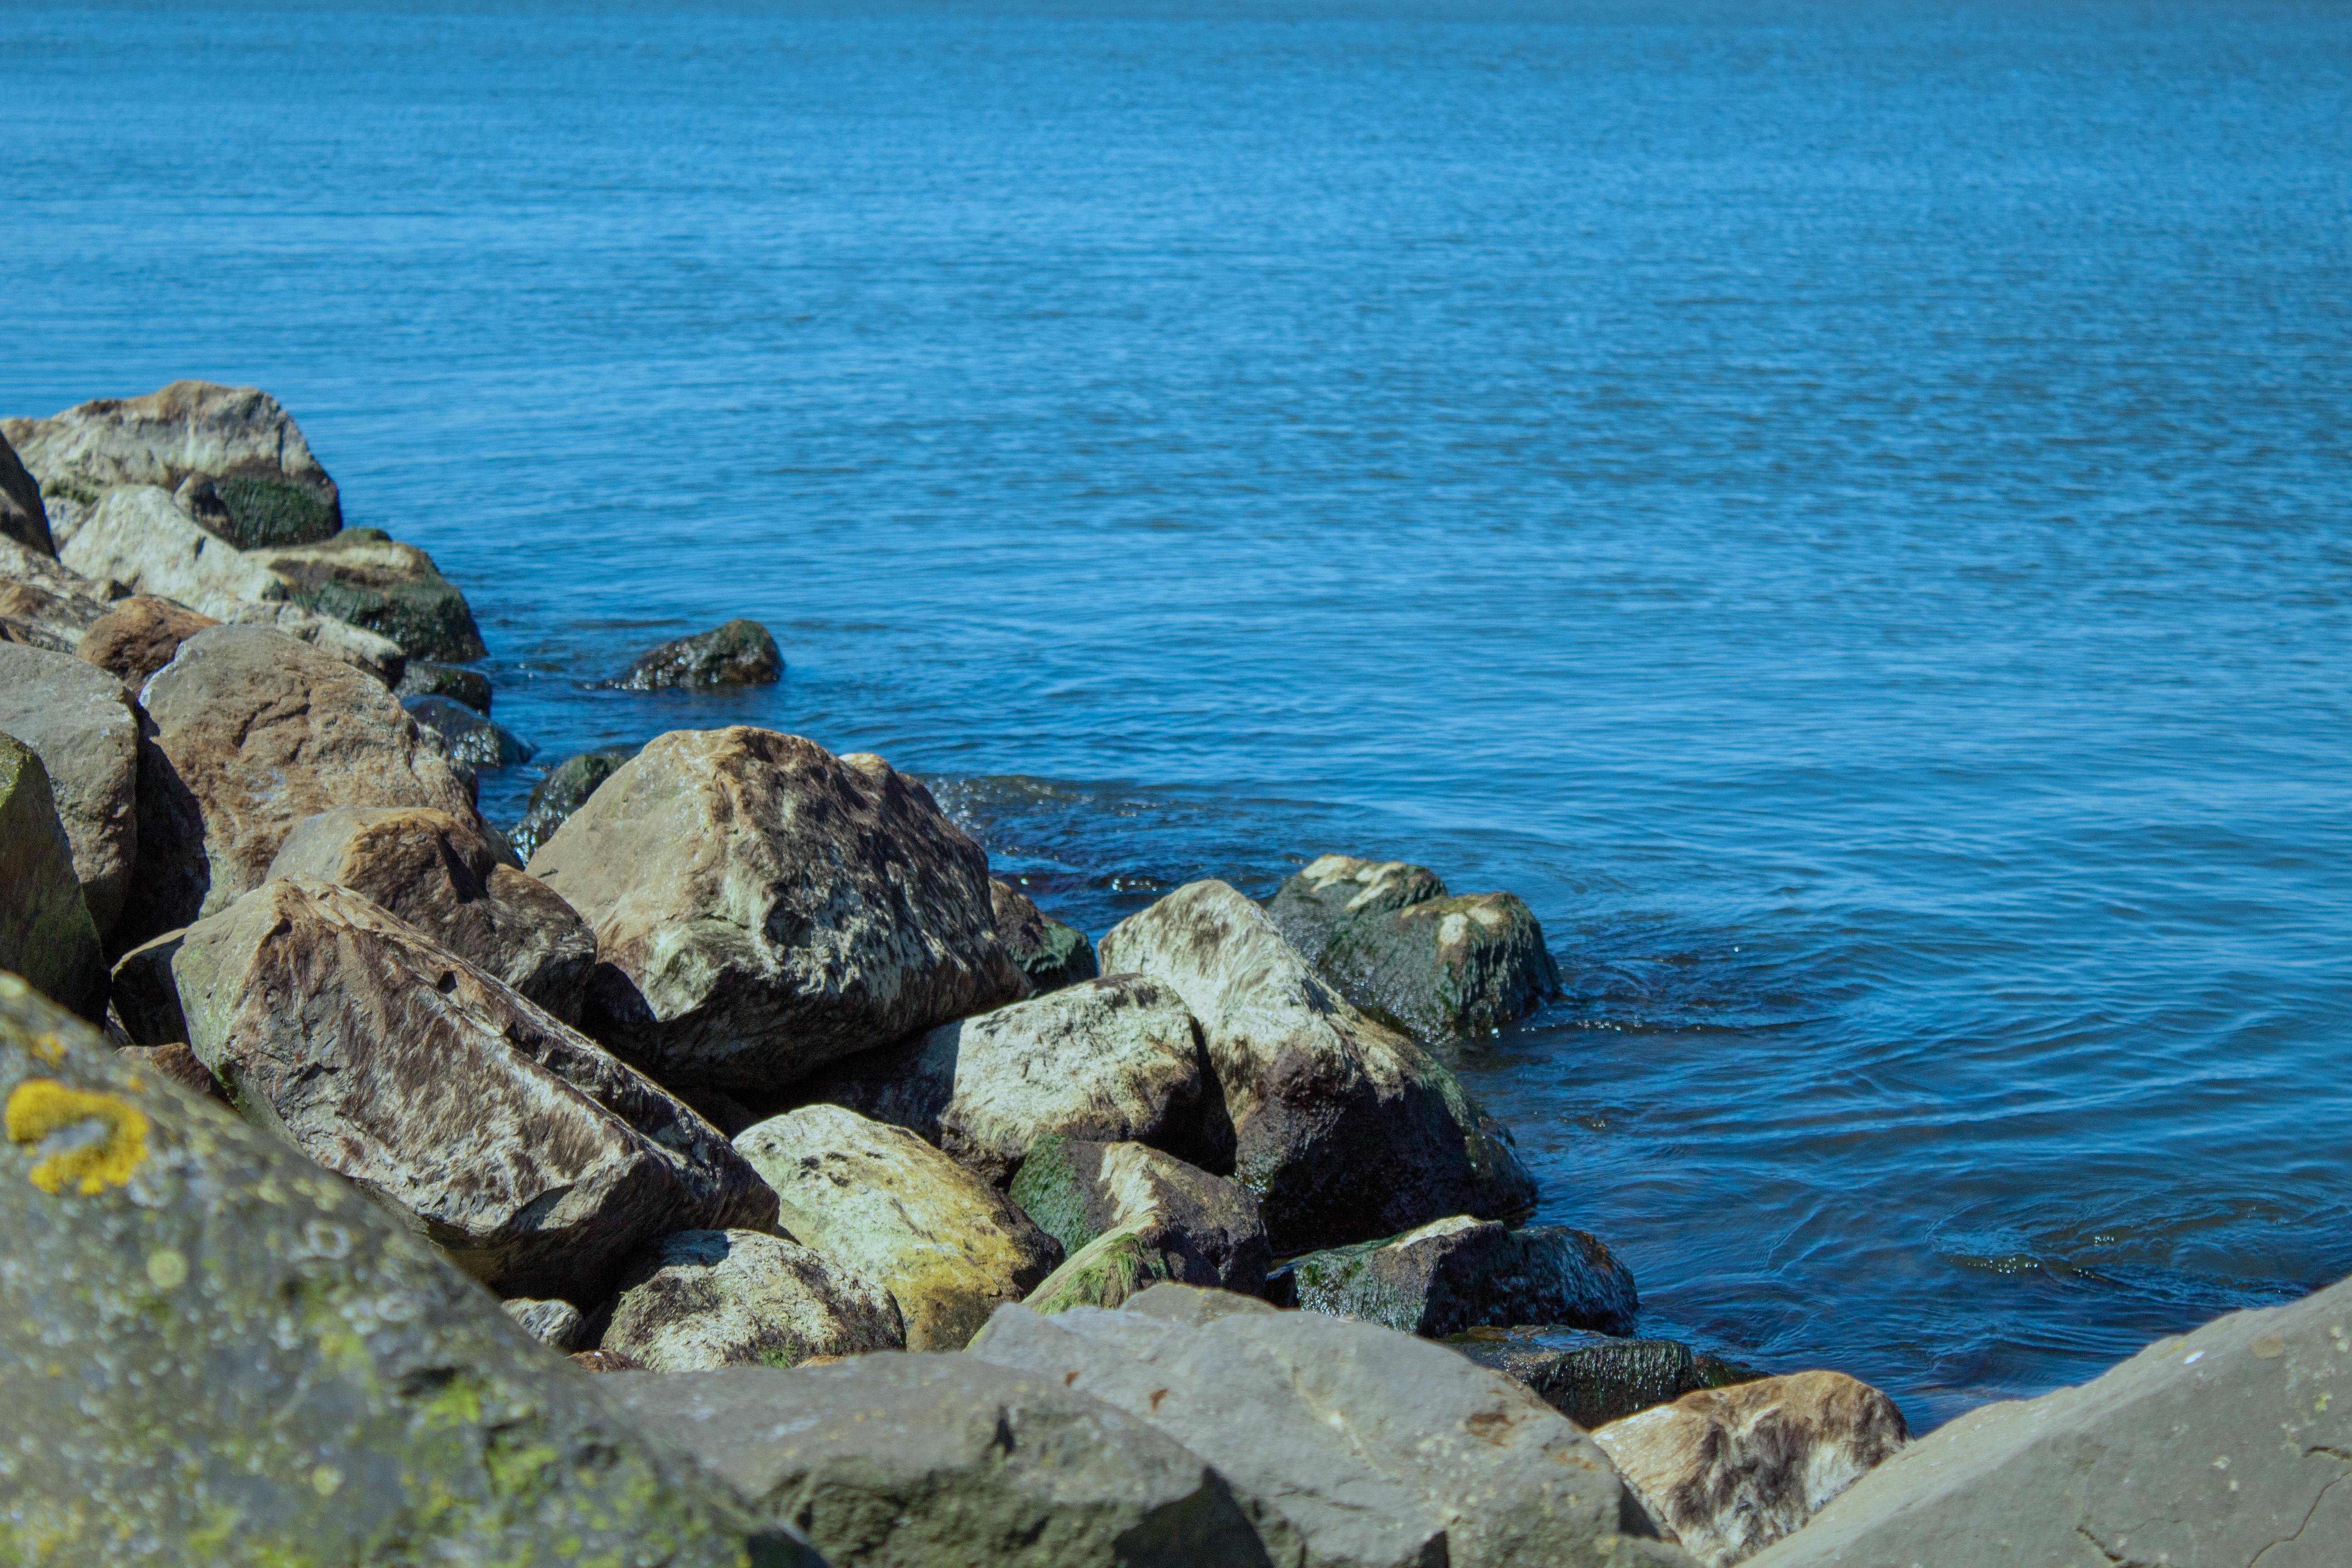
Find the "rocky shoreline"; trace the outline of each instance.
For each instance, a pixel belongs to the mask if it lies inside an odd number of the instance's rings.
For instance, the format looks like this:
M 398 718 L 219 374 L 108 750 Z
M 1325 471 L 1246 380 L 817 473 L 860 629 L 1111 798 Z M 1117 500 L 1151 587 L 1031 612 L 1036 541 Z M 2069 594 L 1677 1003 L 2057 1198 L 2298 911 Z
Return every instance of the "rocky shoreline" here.
M 750 727 L 672 731 L 558 763 L 506 830 L 480 816 L 478 775 L 532 755 L 496 722 L 472 609 L 420 550 L 343 521 L 339 491 L 285 410 L 259 390 L 190 383 L 0 426 L 0 1207 L 19 1243 L 0 1259 L 0 1381 L 24 1440 L 0 1447 L 0 1547 L 23 1563 L 1067 1563 L 1353 1565 L 2342 1562 L 2352 1535 L 2352 1415 L 2332 1410 L 2352 1284 L 2165 1342 L 2088 1386 L 1979 1412 L 1915 1443 L 1887 1396 L 1833 1370 L 1766 1372 L 1640 1332 L 1637 1281 L 1600 1237 L 1527 1221 L 1538 1192 L 1509 1136 L 1445 1067 L 1446 1046 L 1515 1022 L 1559 986 L 1537 916 L 1510 893 L 1454 894 L 1425 867 L 1333 854 L 1309 861 L 1263 905 L 1214 879 L 1185 885 L 1091 942 L 1005 883 L 922 784 L 876 757 Z M 745 619 L 653 649 L 601 684 L 644 691 L 777 681 L 784 658 L 764 628 Z

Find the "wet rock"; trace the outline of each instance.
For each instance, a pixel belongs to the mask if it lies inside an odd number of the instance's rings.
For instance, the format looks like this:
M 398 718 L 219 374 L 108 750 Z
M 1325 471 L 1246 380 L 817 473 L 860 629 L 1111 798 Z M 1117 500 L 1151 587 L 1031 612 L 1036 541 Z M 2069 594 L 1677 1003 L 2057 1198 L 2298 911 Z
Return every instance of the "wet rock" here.
M 1509 1327 L 1475 1326 L 1444 1342 L 1472 1360 L 1517 1380 L 1588 1431 L 1696 1391 L 1753 1381 L 1764 1374 L 1675 1341 L 1627 1338 L 1556 1325 L 1517 1325 Z
M 37 479 L 25 467 L 5 436 L 0 436 L 0 535 L 42 555 L 54 557 L 56 551 Z
M 992 904 L 998 933 L 1007 951 L 1030 981 L 1034 994 L 1042 994 L 1097 976 L 1100 972 L 1093 945 L 1081 931 L 1044 915 L 1027 896 L 1001 880 L 991 879 Z
M 1106 969 L 1140 972 L 1172 986 L 1199 1020 L 1237 1136 L 1236 1177 L 1256 1194 L 1277 1254 L 1390 1236 L 1447 1214 L 1507 1216 L 1532 1205 L 1536 1190 L 1506 1131 L 1479 1107 L 1439 1062 L 1410 1041 L 1360 1015 L 1339 997 L 1280 934 L 1265 912 L 1223 882 L 1203 881 L 1181 889 L 1116 927 L 1100 944 Z
M 1285 880 L 1265 907 L 1280 931 L 1311 963 L 1318 962 L 1339 930 L 1357 920 L 1387 913 L 1447 896 L 1444 882 L 1429 868 L 1399 861 L 1376 861 L 1327 853 Z
M 10 1410 L 39 1412 L 37 1444 L 10 1445 L 5 1461 L 10 1541 L 40 1542 L 47 1563 L 140 1565 L 497 1562 L 529 1568 L 626 1560 L 681 1568 L 822 1568 L 814 1553 L 753 1517 L 689 1460 L 642 1434 L 599 1391 L 529 1342 L 489 1299 L 379 1208 L 273 1137 L 152 1077 L 11 977 L 0 977 L 0 1089 L 8 1133 L 0 1152 L 0 1390 Z M 54 1367 L 70 1368 L 71 1396 L 61 1398 Z
M 1687 1556 L 1664 1544 L 1592 1440 L 1523 1388 L 1442 1348 L 1374 1326 L 1307 1313 L 1234 1311 L 1191 1324 L 1175 1313 L 1076 1309 L 1048 1319 L 1019 1307 L 1000 1310 L 971 1353 L 1120 1407 L 1183 1444 L 1229 1481 L 1276 1563 L 1358 1568 L 1551 1568 L 1556 1565 L 1689 1564 Z
M 584 1322 L 583 1314 L 572 1303 L 558 1299 L 514 1298 L 501 1303 L 506 1312 L 524 1331 L 541 1342 L 562 1352 L 576 1352 Z
M 499 769 L 527 761 L 536 753 L 536 749 L 475 710 L 445 696 L 425 696 L 406 698 L 402 704 L 421 726 L 439 736 L 446 754 L 457 764 L 470 769 Z
M 614 1380 L 618 1400 L 650 1432 L 696 1455 L 769 1517 L 799 1525 L 838 1568 L 877 1563 L 908 1568 L 1264 1568 L 1267 1560 L 1227 1486 L 1200 1458 L 1132 1416 L 1042 1379 L 962 1355 L 878 1355 L 789 1372 L 762 1369 Z
M 167 598 L 140 594 L 118 602 L 82 633 L 74 650 L 83 660 L 117 677 L 130 690 L 139 690 L 148 679 L 169 663 L 182 643 L 200 630 L 221 623 L 216 618 L 195 612 Z
M 908 1349 L 960 1350 L 999 1305 L 1021 1300 L 1062 1261 L 1060 1247 L 995 1189 L 903 1128 L 877 1123 L 838 1106 L 814 1105 L 769 1119 L 738 1135 L 734 1146 L 777 1194 L 781 1229 L 829 1261 L 872 1279 L 888 1291 L 903 1313 Z
M 782 679 L 785 664 L 771 634 L 756 621 L 738 618 L 709 632 L 666 643 L 641 655 L 624 673 L 598 684 L 604 689 L 645 691 L 669 689 L 701 689 L 772 685 Z
M 298 875 L 317 878 L 357 891 L 415 927 L 435 943 L 476 965 L 566 1023 L 576 1023 L 587 975 L 595 960 L 595 939 L 583 920 L 547 886 L 503 862 L 500 847 L 478 825 L 428 807 L 343 807 L 304 819 L 294 826 L 266 873 L 265 879 Z
M 21 975 L 46 996 L 93 1020 L 103 1017 L 108 975 L 74 868 L 70 841 L 58 816 L 47 772 L 32 748 L 0 733 L 0 968 Z
M 560 763 L 532 788 L 524 816 L 508 837 L 518 855 L 526 862 L 604 782 L 635 754 L 635 749 L 608 749 L 574 755 Z
M 113 967 L 108 1009 L 109 1025 L 123 1038 L 142 1047 L 157 1047 L 187 1040 L 188 1033 L 171 965 L 185 932 L 174 929 L 123 953 Z
M 464 664 L 483 658 L 487 651 L 467 601 L 457 588 L 443 577 L 425 551 L 392 540 L 375 529 L 349 530 L 324 542 L 251 552 L 249 558 L 273 574 L 289 601 L 389 637 L 414 658 Z
M 1264 1290 L 1271 1255 L 1256 1201 L 1245 1187 L 1137 1142 L 1107 1142 L 1055 1137 L 1039 1142 L 1015 1179 L 1010 1194 L 1017 1205 L 1063 1247 L 1069 1260 L 1028 1300 L 1040 1311 L 1082 1303 L 1110 1306 L 1160 1279 L 1257 1295 Z M 1097 1247 L 1115 1232 L 1127 1237 L 1123 1243 Z
M 1651 1513 L 1706 1568 L 1729 1568 L 1804 1525 L 1824 1505 L 1903 1447 L 1908 1435 L 1901 1412 L 1885 1394 L 1841 1373 L 1815 1371 L 1701 1391 L 1607 1425 L 1593 1435 Z
M 1637 1321 L 1638 1300 L 1633 1274 L 1600 1240 L 1582 1231 L 1550 1226 L 1516 1229 L 1459 1215 L 1389 1239 L 1308 1254 L 1288 1264 L 1276 1282 L 1275 1299 L 1304 1310 L 1378 1322 L 1402 1332 L 1437 1338 L 1481 1325 L 1500 1327 L 1529 1322 L 1553 1323 L 1617 1334 L 1630 1333 Z
M 747 1230 L 695 1230 L 663 1237 L 637 1257 L 621 1281 L 621 1293 L 599 1348 L 620 1352 L 650 1372 L 680 1373 L 752 1365 L 789 1368 L 813 1356 L 844 1356 L 904 1347 L 904 1328 L 898 1306 L 880 1286 L 789 1239 Z
M 448 699 L 486 716 L 491 712 L 492 692 L 488 678 L 477 670 L 421 659 L 408 660 L 394 692 L 404 699 L 432 696 Z
M 102 941 L 121 914 L 126 884 L 137 859 L 138 710 L 120 679 L 72 655 L 12 646 L 0 646 L 0 731 L 30 746 L 40 755 L 53 792 L 57 813 L 72 847 L 73 866 L 90 918 Z
M 774 1105 L 784 1087 L 829 1063 L 1020 997 L 1026 986 L 993 931 L 984 851 L 942 814 L 925 787 L 876 760 L 839 759 L 801 737 L 739 727 L 660 735 L 614 773 L 531 857 L 528 868 L 581 911 L 598 935 L 601 960 L 591 982 L 584 1026 L 667 1082 L 723 1089 L 756 1105 Z
M 187 931 L 173 965 L 194 1051 L 249 1113 L 278 1130 L 307 1154 L 407 1215 L 462 1268 L 504 1293 L 597 1300 L 639 1247 L 678 1229 L 768 1226 L 775 1198 L 720 1137 L 689 1110 L 505 986 L 358 894 L 308 877 L 274 880 Z
M 196 1095 L 226 1106 L 229 1104 L 227 1093 L 183 1040 L 154 1046 L 130 1046 L 118 1048 L 119 1057 L 137 1068 L 173 1082 Z

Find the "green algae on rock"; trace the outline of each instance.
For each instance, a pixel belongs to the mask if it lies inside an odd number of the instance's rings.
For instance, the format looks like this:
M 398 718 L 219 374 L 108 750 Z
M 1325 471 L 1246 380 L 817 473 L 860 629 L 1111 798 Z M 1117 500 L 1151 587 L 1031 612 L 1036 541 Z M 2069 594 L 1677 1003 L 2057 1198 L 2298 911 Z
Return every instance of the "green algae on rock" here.
M 704 689 L 771 685 L 782 679 L 785 665 L 772 636 L 757 622 L 738 617 L 709 632 L 665 643 L 638 657 L 624 673 L 596 684 L 604 689 L 641 691 L 673 689 Z
M 572 756 L 556 764 L 531 790 L 525 814 L 508 837 L 517 855 L 526 862 L 606 779 L 636 754 L 636 748 L 599 750 Z
M 1554 1323 L 1621 1334 L 1631 1332 L 1639 1311 L 1633 1274 L 1600 1240 L 1582 1231 L 1550 1225 L 1516 1229 L 1459 1215 L 1384 1240 L 1316 1252 L 1295 1258 L 1276 1280 L 1275 1299 L 1312 1311 L 1373 1321 L 1403 1332 L 1436 1338 L 1479 1325 L 1501 1327 L 1531 1322 Z
M 1766 1374 L 1675 1341 L 1628 1338 L 1557 1325 L 1476 1326 L 1446 1338 L 1444 1342 L 1473 1360 L 1524 1384 L 1578 1425 L 1589 1430 L 1693 1392 L 1755 1380 Z
M 460 591 L 445 578 L 424 550 L 394 541 L 376 529 L 352 529 L 321 542 L 247 552 L 247 559 L 271 573 L 282 586 L 278 595 L 295 604 L 389 637 L 413 657 L 455 663 L 481 659 L 487 651 L 471 610 Z

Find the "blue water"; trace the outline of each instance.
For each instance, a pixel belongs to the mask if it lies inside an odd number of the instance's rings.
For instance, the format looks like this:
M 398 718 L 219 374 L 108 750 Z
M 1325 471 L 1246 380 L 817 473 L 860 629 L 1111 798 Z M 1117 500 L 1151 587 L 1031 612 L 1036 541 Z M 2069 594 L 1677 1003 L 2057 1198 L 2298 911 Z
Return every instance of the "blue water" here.
M 1571 983 L 1561 1004 L 1462 1059 L 1540 1174 L 1546 1216 L 1596 1229 L 1635 1267 L 1650 1325 L 1777 1367 L 1840 1366 L 1895 1391 L 1916 1424 L 2089 1375 L 2154 1335 L 2352 1272 L 2352 10 L 2303 4 L 945 5 L 45 5 L 0 6 L 0 413 L 35 414 L 193 374 L 270 387 L 295 411 L 360 522 L 426 546 L 478 607 L 502 720 L 556 756 L 677 726 L 759 721 L 919 769 L 1041 901 L 1095 931 L 1198 875 L 1263 890 L 1319 850 L 1400 855 L 1532 903 Z M 742 613 L 770 624 L 792 664 L 780 689 L 707 700 L 583 691 L 646 643 Z M 530 768 L 486 786 L 494 816 L 516 812 Z

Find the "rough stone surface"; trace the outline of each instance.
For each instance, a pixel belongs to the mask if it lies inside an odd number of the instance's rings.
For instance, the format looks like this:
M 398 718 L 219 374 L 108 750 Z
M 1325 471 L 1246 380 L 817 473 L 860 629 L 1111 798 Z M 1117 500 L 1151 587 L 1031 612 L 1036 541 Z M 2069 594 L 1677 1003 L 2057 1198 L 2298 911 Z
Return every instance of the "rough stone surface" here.
M 904 1327 L 898 1306 L 880 1286 L 789 1239 L 747 1230 L 695 1230 L 666 1237 L 640 1254 L 622 1279 L 620 1295 L 599 1348 L 620 1352 L 651 1372 L 683 1373 L 745 1365 L 793 1366 L 814 1356 L 843 1356 L 904 1347 Z
M 166 666 L 186 638 L 219 621 L 165 598 L 141 594 L 118 602 L 81 634 L 75 651 L 83 660 L 114 675 L 133 691 L 141 689 L 151 676 Z
M 1804 1525 L 1820 1509 L 1904 1446 L 1908 1433 L 1898 1407 L 1882 1392 L 1840 1373 L 1814 1371 L 1694 1393 L 1602 1426 L 1594 1436 L 1649 1510 L 1706 1568 L 1730 1568 Z M 1983 1516 L 1979 1527 L 1994 1525 L 1994 1516 Z
M 1279 1310 L 1259 1298 L 1221 1289 L 1189 1286 L 1172 1281 L 1154 1285 L 1130 1298 L 1121 1310 L 1127 1312 L 1176 1322 L 1196 1328 L 1221 1318 L 1239 1313 L 1271 1314 Z
M 0 536 L 0 642 L 69 653 L 75 651 L 86 631 L 108 614 L 105 594 L 121 585 L 95 583 L 5 536 Z
M 103 1016 L 108 976 L 96 931 L 82 899 L 67 832 L 58 818 L 48 780 L 39 756 L 24 743 L 0 733 L 0 968 L 19 974 L 52 1000 L 94 1020 Z
M 609 689 L 646 691 L 668 689 L 702 689 L 769 685 L 781 680 L 785 664 L 771 634 L 756 621 L 738 618 L 709 632 L 663 644 L 638 657 L 625 672 L 599 684 Z
M 1041 994 L 1097 976 L 1100 972 L 1093 944 L 1081 931 L 1043 914 L 1027 896 L 1001 880 L 991 880 L 992 905 L 1000 939 L 1030 982 L 1034 994 Z
M 58 814 L 71 844 L 74 868 L 89 913 L 102 940 L 121 913 L 127 883 L 137 859 L 138 710 L 120 679 L 68 654 L 9 646 L 0 647 L 0 730 L 39 752 L 52 789 Z
M 376 530 L 359 528 L 318 543 L 249 552 L 248 559 L 271 574 L 282 590 L 274 595 L 388 637 L 415 658 L 463 664 L 484 657 L 487 651 L 468 605 L 457 588 L 444 578 L 424 550 L 391 540 Z
M 217 613 L 224 623 L 267 628 L 308 644 L 371 676 L 387 688 L 395 686 L 404 674 L 405 656 L 399 644 L 378 634 L 290 603 L 271 601 L 220 606 Z
M 113 579 L 142 594 L 165 596 L 223 620 L 242 603 L 285 600 L 284 585 L 258 560 L 201 526 L 165 489 L 150 485 L 132 484 L 107 490 L 58 550 L 62 563 L 90 579 Z
M 1400 861 L 1378 861 L 1327 853 L 1285 880 L 1265 907 L 1280 931 L 1311 963 L 1318 962 L 1339 929 L 1360 918 L 1388 913 L 1447 895 L 1444 882 L 1429 868 Z
M 227 1107 L 229 1101 L 224 1089 L 184 1042 L 175 1041 L 157 1046 L 132 1046 L 119 1047 L 118 1054 L 133 1067 L 180 1085 L 183 1089 Z
M 554 1349 L 569 1353 L 577 1351 L 585 1318 L 574 1304 L 559 1299 L 514 1298 L 501 1303 L 508 1315 L 530 1337 Z
M 53 557 L 56 552 L 37 481 L 26 468 L 5 436 L 0 436 L 0 535 L 38 553 Z
M 171 964 L 180 947 L 184 931 L 176 930 L 153 938 L 122 954 L 112 968 L 108 1013 L 110 1025 L 122 1037 L 140 1047 L 157 1047 L 187 1040 L 188 1032 Z
M 809 740 L 736 726 L 661 735 L 610 776 L 531 857 L 528 868 L 579 910 L 597 933 L 601 960 L 591 982 L 584 1026 L 667 1082 L 724 1089 L 755 1104 L 776 1104 L 783 1088 L 824 1065 L 1023 996 L 1027 986 L 994 932 L 984 851 L 942 814 L 926 788 L 873 758 L 836 758 Z
M 1112 1142 L 1052 1138 L 1036 1145 L 1011 1188 L 1013 1201 L 1064 1247 L 1068 1260 L 1029 1298 L 1029 1306 L 1053 1311 L 1074 1304 L 1111 1305 L 1160 1279 L 1256 1295 L 1264 1290 L 1271 1255 L 1256 1201 L 1245 1187 L 1139 1142 Z
M 2032 1563 L 2074 1568 L 2165 1563 L 2216 1568 L 2337 1568 L 2352 1538 L 2352 1279 L 2284 1307 L 2229 1314 L 2183 1336 L 2160 1341 L 2093 1382 L 2029 1401 L 1995 1403 L 1953 1420 L 1881 1465 L 1817 1514 L 1807 1527 L 1750 1560 L 1757 1568 L 1908 1568 L 1916 1562 L 1944 1568 Z
M 577 1024 L 586 977 L 596 958 L 595 937 L 577 913 L 544 884 L 503 862 L 499 847 L 478 825 L 428 807 L 342 807 L 304 819 L 294 826 L 267 870 L 265 879 L 297 875 L 314 877 L 359 892 L 416 928 L 434 942 L 480 968 L 566 1023 Z
M 451 700 L 486 716 L 491 712 L 492 690 L 487 677 L 478 670 L 421 659 L 408 660 L 395 689 L 395 694 L 403 698 L 437 696 Z
M 1555 1325 L 1475 1326 L 1444 1342 L 1470 1359 L 1520 1381 L 1580 1426 L 1589 1430 L 1699 1390 L 1753 1381 L 1764 1374 L 1675 1341 L 1628 1338 Z
M 595 1301 L 644 1244 L 677 1229 L 770 1225 L 775 1198 L 720 1136 L 687 1108 L 508 988 L 358 894 L 310 878 L 277 879 L 188 930 L 173 963 L 194 1050 L 249 1115 L 278 1129 L 310 1156 L 406 1215 L 462 1268 L 504 1293 Z
M 1194 1326 L 1165 1312 L 1076 1309 L 1051 1318 L 1010 1307 L 999 1312 L 971 1353 L 1089 1394 L 1152 1424 L 1205 1460 L 1234 1487 L 1274 1563 L 1330 1568 L 1580 1568 L 1593 1564 L 1688 1564 L 1689 1558 L 1664 1542 L 1593 1441 L 1524 1388 L 1444 1349 L 1368 1324 L 1295 1312 L 1232 1311 Z
M 609 749 L 579 754 L 562 761 L 532 787 L 524 816 L 508 837 L 520 858 L 527 861 L 601 784 L 636 753 L 634 750 Z
M 1308 1254 L 1292 1261 L 1277 1282 L 1276 1299 L 1308 1310 L 1378 1322 L 1402 1332 L 1437 1338 L 1473 1327 L 1541 1322 L 1624 1334 L 1632 1332 L 1639 1310 L 1633 1274 L 1600 1240 L 1582 1231 L 1549 1226 L 1516 1230 L 1464 1215 L 1437 1221 L 1388 1240 Z
M 1117 926 L 1101 942 L 1101 961 L 1110 972 L 1137 971 L 1171 985 L 1198 1019 L 1237 1135 L 1236 1176 L 1257 1194 L 1276 1252 L 1294 1252 L 1392 1235 L 1445 1215 L 1504 1217 L 1532 1205 L 1536 1190 L 1506 1130 L 1475 1103 L 1449 1071 L 1415 1044 L 1361 1016 L 1340 997 L 1280 934 L 1265 912 L 1223 881 L 1192 883 Z
M 685 1457 L 639 1432 L 600 1389 L 530 1342 L 488 1297 L 363 1198 L 273 1137 L 150 1076 L 12 978 L 0 977 L 0 1408 L 37 1414 L 37 1442 L 0 1445 L 0 1559 L 134 1568 L 331 1568 L 394 1561 L 537 1568 L 823 1568 L 814 1552 L 752 1516 Z
M 885 1353 L 820 1367 L 614 1378 L 608 1386 L 647 1430 L 695 1454 L 769 1516 L 800 1526 L 838 1568 L 1266 1568 L 1267 1560 L 1226 1484 L 1196 1456 L 1131 1415 L 1036 1377 L 966 1356 Z
M 403 706 L 420 725 L 439 736 L 445 752 L 457 764 L 472 769 L 499 769 L 530 760 L 536 752 L 536 748 L 467 705 L 444 695 L 404 697 Z
M 734 1146 L 777 1194 L 782 1230 L 828 1260 L 870 1279 L 887 1289 L 904 1314 L 907 1346 L 913 1350 L 960 1350 L 1001 1304 L 1019 1301 L 1062 1261 L 1061 1247 L 995 1189 L 906 1130 L 875 1122 L 841 1107 L 817 1104 L 769 1119 L 738 1135 Z

